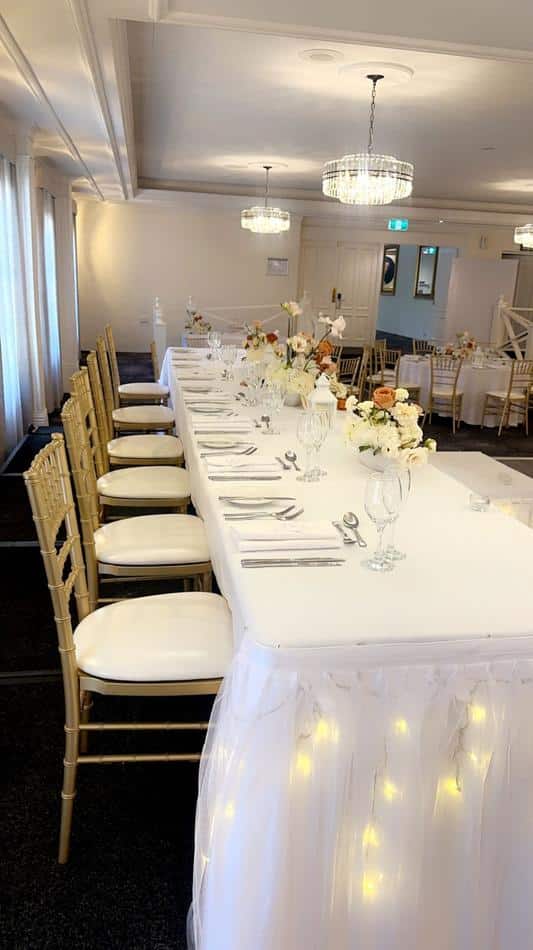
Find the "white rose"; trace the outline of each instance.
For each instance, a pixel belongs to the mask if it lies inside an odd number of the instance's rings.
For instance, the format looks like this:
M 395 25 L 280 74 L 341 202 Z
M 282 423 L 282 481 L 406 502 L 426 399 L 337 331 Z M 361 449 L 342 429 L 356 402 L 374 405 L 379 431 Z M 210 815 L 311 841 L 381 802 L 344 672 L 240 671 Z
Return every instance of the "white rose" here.
M 346 410 L 349 412 L 353 411 L 357 405 L 357 398 L 351 394 L 346 401 Z
M 409 391 L 405 389 L 400 387 L 395 390 L 395 396 L 396 400 L 400 402 L 406 402 L 409 398 Z
M 405 457 L 405 462 L 410 467 L 417 467 L 426 463 L 428 458 L 428 452 L 426 448 L 422 447 L 407 450 Z

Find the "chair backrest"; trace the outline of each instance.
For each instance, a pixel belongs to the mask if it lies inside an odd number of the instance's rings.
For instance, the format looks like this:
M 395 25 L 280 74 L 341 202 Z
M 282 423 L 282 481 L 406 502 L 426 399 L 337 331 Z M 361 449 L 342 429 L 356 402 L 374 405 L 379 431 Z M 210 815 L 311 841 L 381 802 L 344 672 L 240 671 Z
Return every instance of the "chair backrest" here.
M 413 339 L 413 354 L 418 355 L 433 354 L 436 348 L 435 344 L 427 340 Z
M 372 350 L 371 345 L 365 345 L 362 352 L 359 369 L 358 378 L 354 388 L 358 391 L 355 393 L 360 400 L 363 395 L 367 376 L 368 376 Z
M 64 405 L 61 414 L 78 506 L 89 588 L 91 609 L 95 606 L 97 594 L 98 582 L 95 549 L 94 533 L 100 525 L 97 479 L 94 454 L 83 419 L 79 399 L 73 395 Z
M 103 336 L 98 336 L 96 343 L 96 350 L 98 365 L 106 408 L 109 416 L 112 420 L 112 411 L 119 408 L 118 393 L 118 389 L 116 396 L 113 385 L 105 343 Z
M 533 360 L 513 360 L 512 364 L 509 391 L 515 390 L 522 390 L 529 391 L 533 383 Z
M 95 464 L 96 473 L 98 477 L 109 471 L 109 460 L 107 452 L 107 444 L 101 433 L 95 409 L 89 377 L 88 367 L 82 367 L 78 372 L 74 373 L 70 380 L 73 395 L 78 399 L 82 419 L 92 451 Z
M 385 368 L 392 369 L 396 369 L 398 363 L 400 359 L 402 354 L 400 349 L 386 349 L 384 352 L 383 359 Z
M 153 340 L 150 345 L 151 358 L 153 371 L 154 380 L 156 383 L 159 382 L 160 372 L 159 362 L 158 358 L 156 344 Z
M 430 358 L 431 370 L 431 392 L 437 386 L 442 385 L 452 388 L 455 393 L 458 378 L 463 362 L 462 358 L 443 356 L 432 354 Z
M 75 710 L 79 708 L 79 699 L 77 685 L 77 668 L 70 610 L 70 599 L 74 593 L 78 619 L 82 620 L 90 611 L 86 576 L 63 436 L 54 432 L 51 441 L 35 457 L 30 467 L 23 475 L 31 507 L 51 597 L 60 651 L 65 692 Z M 60 543 L 58 539 L 64 527 L 65 539 Z
M 95 351 L 91 351 L 87 356 L 86 360 L 90 386 L 96 415 L 97 422 L 100 432 L 100 438 L 107 454 L 107 444 L 113 437 L 112 413 L 108 413 L 106 404 L 104 399 L 102 383 L 100 375 L 96 353 Z
M 333 349 L 331 355 L 332 359 L 337 363 L 341 360 L 342 354 L 344 347 L 343 345 L 333 345 Z
M 360 357 L 349 357 L 351 358 L 346 358 L 340 361 L 339 366 L 339 376 L 344 378 L 348 385 L 353 385 L 353 381 L 358 371 L 360 362 Z
M 119 403 L 119 396 L 120 376 L 116 349 L 112 327 L 109 324 L 104 327 L 105 341 L 108 357 L 116 407 Z

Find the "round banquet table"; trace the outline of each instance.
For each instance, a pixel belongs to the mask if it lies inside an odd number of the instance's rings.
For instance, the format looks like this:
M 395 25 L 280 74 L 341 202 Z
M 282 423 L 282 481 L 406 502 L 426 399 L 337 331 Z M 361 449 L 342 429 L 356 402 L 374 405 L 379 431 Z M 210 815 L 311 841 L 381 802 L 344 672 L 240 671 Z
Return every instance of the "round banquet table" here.
M 479 368 L 474 366 L 469 362 L 464 362 L 459 376 L 458 387 L 463 393 L 461 420 L 468 424 L 478 426 L 482 424 L 483 407 L 486 391 L 507 391 L 509 383 L 510 366 L 498 364 L 490 365 Z M 406 355 L 401 358 L 400 373 L 400 385 L 420 385 L 420 403 L 425 409 L 429 404 L 430 378 L 430 358 Z M 484 425 L 491 428 L 499 425 L 499 415 L 487 415 Z M 516 416 L 511 415 L 510 425 L 517 424 Z

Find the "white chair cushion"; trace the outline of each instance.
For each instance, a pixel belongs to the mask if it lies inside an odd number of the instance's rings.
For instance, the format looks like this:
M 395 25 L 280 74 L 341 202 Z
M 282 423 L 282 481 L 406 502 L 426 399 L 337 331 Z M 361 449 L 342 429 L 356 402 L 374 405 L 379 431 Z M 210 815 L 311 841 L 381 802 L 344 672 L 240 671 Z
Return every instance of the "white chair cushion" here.
M 165 406 L 152 405 L 142 406 L 131 406 L 113 410 L 112 417 L 114 421 L 124 423 L 131 423 L 168 424 L 174 422 L 174 410 Z
M 202 563 L 211 560 L 203 521 L 198 516 L 182 514 L 155 514 L 123 519 L 106 524 L 97 530 L 94 535 L 97 561 L 108 564 L 136 566 L 141 565 L 156 565 Z
M 219 595 L 208 593 L 184 592 L 124 600 L 96 610 L 81 621 L 74 634 L 77 664 L 85 673 L 111 680 L 143 682 L 184 681 L 219 678 L 225 674 L 232 657 L 232 624 L 230 611 L 225 600 Z
M 112 440 L 107 445 L 108 454 L 116 458 L 127 458 L 144 459 L 148 458 L 156 460 L 163 458 L 181 458 L 183 454 L 183 447 L 180 439 L 170 435 L 142 435 L 123 436 Z
M 153 382 L 129 383 L 119 385 L 118 390 L 121 395 L 139 396 L 140 397 L 144 395 L 154 397 L 165 397 L 169 395 L 169 389 L 167 386 Z
M 97 491 L 105 500 L 105 496 L 128 499 L 161 499 L 186 498 L 190 496 L 190 482 L 188 473 L 184 469 L 172 466 L 142 466 L 144 467 L 119 469 L 100 476 L 97 482 Z
M 440 397 L 451 398 L 453 395 L 453 387 L 443 386 L 433 387 L 433 397 Z M 460 397 L 464 394 L 461 390 L 456 390 L 456 397 Z
M 500 400 L 506 400 L 508 395 L 508 391 L 489 391 L 486 395 L 490 397 L 496 398 Z M 525 391 L 519 391 L 517 392 L 511 392 L 511 400 L 515 402 L 520 401 L 524 401 L 526 397 Z

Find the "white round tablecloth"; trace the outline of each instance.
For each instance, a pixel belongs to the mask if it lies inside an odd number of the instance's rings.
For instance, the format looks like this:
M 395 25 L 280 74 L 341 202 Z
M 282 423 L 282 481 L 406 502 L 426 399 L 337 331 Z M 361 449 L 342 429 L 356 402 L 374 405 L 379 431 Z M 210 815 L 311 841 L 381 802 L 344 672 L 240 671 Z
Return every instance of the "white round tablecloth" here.
M 509 384 L 510 366 L 487 366 L 480 368 L 475 367 L 469 362 L 464 362 L 461 370 L 457 386 L 463 393 L 461 420 L 468 424 L 478 426 L 482 424 L 483 407 L 486 392 L 495 390 L 506 391 Z M 421 404 L 425 409 L 429 404 L 430 376 L 430 358 L 406 355 L 401 358 L 400 373 L 400 386 L 407 384 L 421 386 L 420 399 Z M 484 425 L 491 428 L 499 425 L 499 415 L 487 415 Z M 510 417 L 510 424 L 517 424 L 516 415 Z

